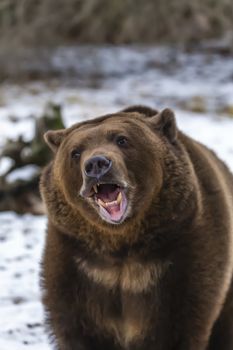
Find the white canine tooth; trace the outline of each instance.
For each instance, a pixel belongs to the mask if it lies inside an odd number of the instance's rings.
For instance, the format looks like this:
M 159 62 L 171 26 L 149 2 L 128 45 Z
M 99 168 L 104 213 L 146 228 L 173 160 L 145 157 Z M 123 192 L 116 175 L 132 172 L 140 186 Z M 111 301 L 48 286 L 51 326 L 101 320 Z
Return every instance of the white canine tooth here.
M 120 204 L 122 200 L 122 194 L 120 191 L 117 198 L 117 204 Z
M 94 188 L 95 193 L 98 193 L 97 185 L 96 184 L 93 186 L 93 190 Z

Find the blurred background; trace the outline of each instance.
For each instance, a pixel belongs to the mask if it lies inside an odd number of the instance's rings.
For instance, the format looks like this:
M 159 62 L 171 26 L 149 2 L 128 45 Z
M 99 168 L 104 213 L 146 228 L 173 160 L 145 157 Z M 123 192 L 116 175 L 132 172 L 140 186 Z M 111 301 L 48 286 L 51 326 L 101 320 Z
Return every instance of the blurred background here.
M 43 312 L 40 301 L 39 280 L 39 264 L 43 248 L 46 224 L 45 213 L 38 190 L 38 183 L 41 170 L 53 156 L 44 143 L 43 135 L 46 130 L 67 127 L 76 122 L 121 109 L 132 104 L 143 104 L 159 109 L 169 107 L 175 110 L 179 127 L 190 135 L 212 148 L 233 169 L 233 4 L 232 0 L 90 0 L 0 0 L 0 275 L 0 307 L 3 314 L 0 321 L 0 350 L 14 349 L 46 350 L 50 349 L 43 327 Z

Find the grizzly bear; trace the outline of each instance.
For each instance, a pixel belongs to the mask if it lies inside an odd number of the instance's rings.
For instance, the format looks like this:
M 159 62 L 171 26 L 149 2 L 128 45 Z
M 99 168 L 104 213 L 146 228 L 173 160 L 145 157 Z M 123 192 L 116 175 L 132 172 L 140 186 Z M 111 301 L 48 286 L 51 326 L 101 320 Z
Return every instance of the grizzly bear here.
M 66 350 L 233 350 L 233 177 L 225 164 L 209 149 L 186 135 L 177 128 L 174 114 L 169 108 L 160 112 L 143 106 L 132 106 L 122 111 L 79 123 L 67 129 L 47 132 L 44 138 L 54 153 L 54 159 L 43 172 L 41 180 L 41 192 L 48 211 L 48 230 L 42 265 L 42 288 L 48 329 L 55 349 Z

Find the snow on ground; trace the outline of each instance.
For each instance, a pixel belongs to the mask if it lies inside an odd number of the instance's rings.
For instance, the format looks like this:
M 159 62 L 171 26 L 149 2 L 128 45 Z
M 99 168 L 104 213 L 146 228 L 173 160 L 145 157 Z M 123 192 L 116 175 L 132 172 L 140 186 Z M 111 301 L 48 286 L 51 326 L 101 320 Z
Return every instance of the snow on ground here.
M 38 286 L 39 282 L 38 272 L 44 238 L 44 233 L 46 226 L 46 217 L 34 217 L 30 215 L 19 216 L 13 213 L 7 212 L 0 215 L 0 294 L 1 315 L 0 320 L 0 350 L 19 350 L 23 349 L 38 350 L 48 350 L 49 348 L 42 324 L 43 314 Z
M 227 108 L 233 106 L 233 66 L 231 58 L 224 58 L 214 55 L 174 53 L 171 49 L 145 48 L 85 48 L 81 50 L 60 48 L 54 55 L 53 62 L 56 69 L 72 71 L 74 76 L 72 79 L 64 74 L 64 79 L 41 82 L 15 84 L 5 83 L 0 86 L 0 148 L 7 137 L 16 138 L 20 133 L 28 141 L 33 133 L 33 116 L 39 116 L 48 102 L 62 103 L 66 126 L 70 126 L 74 122 L 121 109 L 131 104 L 146 104 L 157 108 L 172 107 L 176 112 L 179 127 L 190 135 L 214 149 L 220 157 L 222 157 L 233 171 L 233 119 L 227 116 Z M 30 215 L 19 216 L 8 212 L 0 214 L 0 307 L 1 311 L 0 324 L 0 350 L 46 350 L 50 349 L 43 327 L 43 310 L 40 302 L 39 279 L 39 264 L 44 244 L 46 221 L 46 217 L 34 217 Z M 188 110 L 187 105 L 195 99 L 201 101 L 202 107 L 201 113 L 195 113 Z M 0 173 L 9 166 L 9 159 L 3 159 L 0 163 Z M 16 175 L 26 177 L 31 168 Z

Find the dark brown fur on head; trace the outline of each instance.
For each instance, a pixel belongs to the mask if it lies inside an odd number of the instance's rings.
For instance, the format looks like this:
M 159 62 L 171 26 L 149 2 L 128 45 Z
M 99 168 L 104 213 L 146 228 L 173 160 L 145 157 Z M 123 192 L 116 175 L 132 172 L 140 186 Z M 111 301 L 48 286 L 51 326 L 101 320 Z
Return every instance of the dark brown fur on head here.
M 44 171 L 41 180 L 41 193 L 48 210 L 48 230 L 42 268 L 43 299 L 47 314 L 47 322 L 57 350 L 227 350 L 233 350 L 233 287 L 232 283 L 233 257 L 233 176 L 223 162 L 210 150 L 178 130 L 173 112 L 169 108 L 160 112 L 144 106 L 131 106 L 122 111 L 77 124 L 65 130 L 46 132 L 45 140 L 54 152 L 54 159 Z

